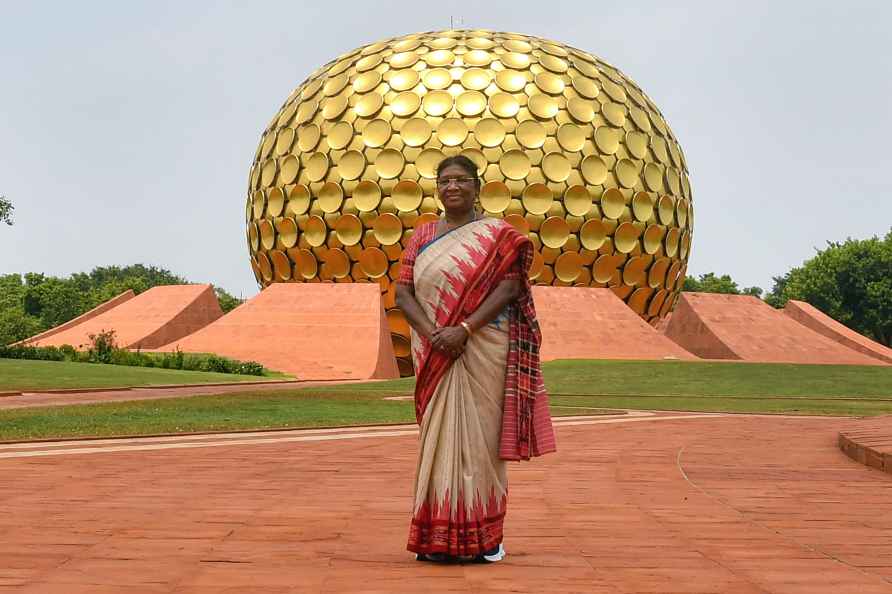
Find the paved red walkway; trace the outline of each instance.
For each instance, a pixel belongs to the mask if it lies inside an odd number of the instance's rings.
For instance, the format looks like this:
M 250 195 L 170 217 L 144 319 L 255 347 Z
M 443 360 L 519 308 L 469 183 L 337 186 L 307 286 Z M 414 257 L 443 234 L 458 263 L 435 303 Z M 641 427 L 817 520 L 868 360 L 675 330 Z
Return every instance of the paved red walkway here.
M 892 477 L 851 461 L 836 446 L 837 433 L 853 421 L 836 419 L 660 414 L 647 418 L 558 421 L 559 454 L 513 467 L 506 533 L 507 560 L 495 566 L 439 566 L 417 563 L 404 551 L 417 437 L 413 427 L 71 443 L 0 448 L 0 591 L 78 594 L 182 592 L 195 593 L 420 592 L 789 593 L 869 594 L 892 591 Z

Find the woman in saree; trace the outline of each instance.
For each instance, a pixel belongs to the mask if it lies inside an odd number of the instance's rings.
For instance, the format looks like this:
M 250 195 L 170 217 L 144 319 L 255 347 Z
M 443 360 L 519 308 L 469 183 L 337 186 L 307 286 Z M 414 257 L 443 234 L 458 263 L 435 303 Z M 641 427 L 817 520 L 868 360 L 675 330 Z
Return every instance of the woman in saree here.
M 507 502 L 507 460 L 526 460 L 555 450 L 555 441 L 539 363 L 540 335 L 527 278 L 534 249 L 529 239 L 503 220 L 480 217 L 475 207 L 480 188 L 476 165 L 463 155 L 446 158 L 437 167 L 437 190 L 445 211 L 442 219 L 418 227 L 403 252 L 396 300 L 412 327 L 412 351 L 416 374 L 415 407 L 421 435 L 415 483 L 413 515 L 407 548 L 421 560 L 474 559 L 485 563 L 504 558 L 503 525 Z

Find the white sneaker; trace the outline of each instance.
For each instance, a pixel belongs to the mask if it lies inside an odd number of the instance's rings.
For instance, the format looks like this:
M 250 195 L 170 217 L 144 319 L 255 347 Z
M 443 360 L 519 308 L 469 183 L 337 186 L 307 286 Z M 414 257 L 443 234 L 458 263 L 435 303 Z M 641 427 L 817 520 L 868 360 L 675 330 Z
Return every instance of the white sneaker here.
M 478 558 L 480 562 L 489 563 L 493 563 L 501 561 L 505 558 L 506 554 L 503 544 L 500 543 L 497 549 L 494 549 L 481 554 Z

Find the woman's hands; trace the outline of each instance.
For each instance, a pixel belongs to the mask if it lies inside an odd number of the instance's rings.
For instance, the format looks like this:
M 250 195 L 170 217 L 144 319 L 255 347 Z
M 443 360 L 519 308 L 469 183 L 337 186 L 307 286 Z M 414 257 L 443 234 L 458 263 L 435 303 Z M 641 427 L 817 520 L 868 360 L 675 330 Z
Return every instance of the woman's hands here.
M 463 353 L 468 337 L 467 331 L 461 326 L 451 326 L 449 327 L 437 328 L 432 331 L 430 339 L 433 348 L 444 352 L 452 358 L 457 359 Z

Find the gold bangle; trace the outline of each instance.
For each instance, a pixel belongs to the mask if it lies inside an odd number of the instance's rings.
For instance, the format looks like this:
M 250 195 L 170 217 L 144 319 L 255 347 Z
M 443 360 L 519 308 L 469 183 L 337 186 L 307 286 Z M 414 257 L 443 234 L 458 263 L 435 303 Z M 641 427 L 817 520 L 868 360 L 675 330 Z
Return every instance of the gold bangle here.
M 473 331 L 469 323 L 463 320 L 460 324 L 464 329 L 467 333 L 468 337 L 470 337 L 473 333 Z

